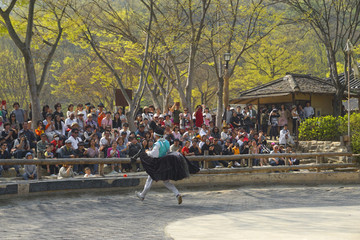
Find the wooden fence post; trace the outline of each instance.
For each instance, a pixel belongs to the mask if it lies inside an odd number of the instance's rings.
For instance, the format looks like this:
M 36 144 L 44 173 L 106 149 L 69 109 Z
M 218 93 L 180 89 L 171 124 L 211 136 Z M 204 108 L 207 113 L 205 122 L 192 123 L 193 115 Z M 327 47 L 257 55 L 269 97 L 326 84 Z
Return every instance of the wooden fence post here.
M 203 163 L 204 169 L 208 169 L 209 168 L 209 164 L 208 161 L 204 161 Z M 204 156 L 208 156 L 209 155 L 209 151 L 207 150 L 204 151 Z

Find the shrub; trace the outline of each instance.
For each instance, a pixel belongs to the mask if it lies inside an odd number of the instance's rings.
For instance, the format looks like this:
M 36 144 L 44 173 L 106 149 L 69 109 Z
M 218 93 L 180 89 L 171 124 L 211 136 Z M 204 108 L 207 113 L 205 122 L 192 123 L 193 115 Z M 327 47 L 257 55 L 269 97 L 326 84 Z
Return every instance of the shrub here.
M 354 113 L 350 115 L 350 121 L 351 139 L 351 145 L 353 153 L 360 153 L 360 113 Z M 348 115 L 343 116 L 345 117 L 341 117 L 341 123 L 339 131 L 341 132 L 341 135 L 347 135 L 348 131 Z
M 307 119 L 300 124 L 299 129 L 299 140 L 308 140 L 331 141 L 338 141 L 341 135 L 347 135 L 348 121 L 348 116 L 346 115 L 343 117 L 339 117 L 327 116 Z M 350 117 L 351 141 L 351 145 L 353 153 L 360 153 L 360 113 L 353 113 Z
M 323 117 L 319 117 L 308 119 L 307 119 L 300 124 L 299 129 L 299 139 L 302 140 L 312 140 L 327 141 L 331 141 L 338 140 L 341 133 L 339 130 L 340 122 L 341 121 L 337 118 L 332 116 L 327 116 Z

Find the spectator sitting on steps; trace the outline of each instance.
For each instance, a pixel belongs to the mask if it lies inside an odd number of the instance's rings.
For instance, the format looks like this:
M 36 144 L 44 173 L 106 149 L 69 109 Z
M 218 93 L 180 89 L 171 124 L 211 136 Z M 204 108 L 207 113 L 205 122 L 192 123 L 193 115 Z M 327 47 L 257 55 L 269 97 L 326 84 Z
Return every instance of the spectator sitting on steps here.
M 23 176 L 24 180 L 28 180 L 29 178 L 32 179 L 36 179 L 37 175 L 37 169 L 36 165 L 25 165 L 24 169 L 25 171 L 24 175 Z M 33 159 L 33 156 L 31 152 L 27 152 L 29 153 L 26 153 L 25 158 L 26 159 Z

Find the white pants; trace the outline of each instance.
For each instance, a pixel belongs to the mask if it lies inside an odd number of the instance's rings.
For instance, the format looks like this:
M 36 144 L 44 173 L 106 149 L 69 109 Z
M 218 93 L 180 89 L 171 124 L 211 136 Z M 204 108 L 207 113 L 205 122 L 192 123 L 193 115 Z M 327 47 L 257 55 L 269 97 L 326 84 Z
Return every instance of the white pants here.
M 153 182 L 153 180 L 149 175 L 144 186 L 144 188 L 142 192 L 140 194 L 141 197 L 145 198 L 146 195 L 150 189 Z M 166 188 L 167 188 L 174 193 L 175 196 L 179 195 L 179 191 L 178 190 L 173 184 L 168 181 L 170 180 L 165 180 L 167 181 L 163 181 L 164 184 Z

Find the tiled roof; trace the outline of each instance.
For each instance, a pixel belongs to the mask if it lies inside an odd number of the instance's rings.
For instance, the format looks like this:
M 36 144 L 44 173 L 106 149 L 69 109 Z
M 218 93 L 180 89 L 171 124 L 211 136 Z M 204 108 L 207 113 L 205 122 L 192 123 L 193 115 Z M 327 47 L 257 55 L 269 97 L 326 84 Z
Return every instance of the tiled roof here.
M 310 93 L 327 94 L 331 94 L 335 93 L 335 88 L 330 82 L 310 75 L 294 74 L 289 74 L 285 76 L 276 80 L 270 82 L 248 90 L 239 93 L 239 98 L 249 98 L 253 97 L 266 96 L 270 97 L 276 95 L 281 95 L 293 93 Z

